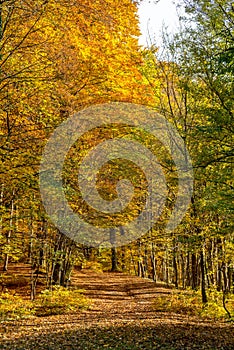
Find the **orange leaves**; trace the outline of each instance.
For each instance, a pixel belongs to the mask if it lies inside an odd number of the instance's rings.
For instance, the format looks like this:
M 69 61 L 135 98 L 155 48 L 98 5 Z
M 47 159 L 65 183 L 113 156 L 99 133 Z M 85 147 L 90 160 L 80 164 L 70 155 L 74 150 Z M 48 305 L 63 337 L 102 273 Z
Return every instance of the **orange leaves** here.
M 3 10 L 3 21 L 7 22 L 3 33 L 2 56 L 2 72 L 7 78 L 7 85 L 15 96 L 14 104 L 18 98 L 18 91 L 21 97 L 25 94 L 32 97 L 22 100 L 28 105 L 35 106 L 35 95 L 37 100 L 36 114 L 40 105 L 44 106 L 45 95 L 47 101 L 46 106 L 48 115 L 51 115 L 49 108 L 54 112 L 55 100 L 66 109 L 69 114 L 89 104 L 104 102 L 112 100 L 147 103 L 148 97 L 144 98 L 146 85 L 139 71 L 139 65 L 142 60 L 138 45 L 137 37 L 139 33 L 136 7 L 130 0 L 118 1 L 98 1 L 84 0 L 80 2 L 68 0 L 34 1 L 23 1 L 15 0 L 13 5 L 14 11 L 8 20 L 10 8 L 6 5 Z M 17 82 L 17 90 L 14 86 L 15 82 Z M 50 99 L 53 93 L 53 101 Z
M 138 66 L 141 61 L 141 55 L 138 49 L 137 37 L 138 31 L 136 14 L 136 7 L 129 1 L 116 2 L 110 1 L 99 1 L 94 3 L 89 1 L 82 1 L 82 3 L 74 3 L 69 12 L 66 12 L 62 21 L 63 27 L 58 23 L 59 30 L 61 30 L 61 37 L 56 46 L 56 50 L 54 50 L 54 58 L 59 77 L 61 77 L 60 83 L 60 87 L 66 103 L 71 105 L 72 110 L 76 110 L 77 106 L 103 102 L 113 100 L 136 101 L 136 92 L 133 93 L 137 87 L 139 96 L 142 96 L 144 87 L 138 70 Z M 64 94 L 64 89 L 68 92 Z
M 37 172 L 38 158 L 48 135 L 63 120 L 77 111 L 88 105 L 113 101 L 122 101 L 146 104 L 152 99 L 152 93 L 148 83 L 142 76 L 139 68 L 142 61 L 142 54 L 139 49 L 137 37 L 139 33 L 136 5 L 130 0 L 100 0 L 96 1 L 86 0 L 77 1 L 71 0 L 12 0 L 11 7 L 7 1 L 3 3 L 2 8 L 3 36 L 1 44 L 2 59 L 0 63 L 1 72 L 0 83 L 0 98 L 1 102 L 0 117 L 0 130 L 2 137 L 0 147 L 5 147 L 6 143 L 11 145 L 11 152 L 3 151 L 8 154 L 2 164 L 3 174 L 16 174 L 17 180 L 21 171 L 23 176 L 24 163 L 30 168 L 33 174 Z

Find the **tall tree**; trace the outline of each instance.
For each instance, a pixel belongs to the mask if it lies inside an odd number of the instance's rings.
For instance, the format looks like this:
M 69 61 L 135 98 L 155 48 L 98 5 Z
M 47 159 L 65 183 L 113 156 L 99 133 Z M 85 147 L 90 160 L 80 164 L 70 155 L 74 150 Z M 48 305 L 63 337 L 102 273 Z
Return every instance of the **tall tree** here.
M 89 0 L 76 1 L 68 0 L 2 0 L 0 4 L 0 34 L 1 38 L 0 49 L 1 53 L 0 68 L 0 146 L 1 158 L 0 162 L 1 206 L 1 243 L 11 245 L 12 253 L 9 259 L 29 259 L 34 267 L 46 259 L 45 266 L 50 272 L 54 269 L 54 280 L 63 280 L 62 269 L 74 247 L 68 241 L 57 238 L 55 228 L 45 221 L 45 214 L 41 207 L 38 180 L 38 169 L 43 148 L 51 132 L 65 119 L 73 113 L 88 105 L 111 101 L 125 101 L 146 104 L 152 99 L 151 89 L 142 76 L 140 69 L 142 58 L 137 38 L 139 34 L 136 4 L 130 0 L 116 1 L 111 0 L 94 2 Z M 53 253 L 61 258 L 55 268 L 51 261 Z M 42 243 L 44 238 L 52 249 L 48 252 Z M 5 257 L 6 249 L 1 249 L 1 260 Z M 54 246 L 53 239 L 61 243 L 61 247 Z
M 168 247 L 173 253 L 164 257 L 162 263 L 167 265 L 167 271 L 173 271 L 175 283 L 180 275 L 179 284 L 192 286 L 194 288 L 201 287 L 203 302 L 207 303 L 206 288 L 210 285 L 214 284 L 218 288 L 224 288 L 232 286 L 233 277 L 226 277 L 232 275 L 234 259 L 230 257 L 227 246 L 231 247 L 233 238 L 233 202 L 232 197 L 233 185 L 232 181 L 233 149 L 233 56 L 228 54 L 233 51 L 233 9 L 229 1 L 200 1 L 180 1 L 186 5 L 186 15 L 182 19 L 182 31 L 171 38 L 165 34 L 163 55 L 159 55 L 155 47 L 145 51 L 145 63 L 142 70 L 155 92 L 156 109 L 172 122 L 183 138 L 188 148 L 193 161 L 194 169 L 194 193 L 191 206 L 183 221 L 171 238 L 164 237 Z M 163 259 L 158 251 L 158 261 Z M 176 187 L 172 188 L 172 193 L 176 194 Z

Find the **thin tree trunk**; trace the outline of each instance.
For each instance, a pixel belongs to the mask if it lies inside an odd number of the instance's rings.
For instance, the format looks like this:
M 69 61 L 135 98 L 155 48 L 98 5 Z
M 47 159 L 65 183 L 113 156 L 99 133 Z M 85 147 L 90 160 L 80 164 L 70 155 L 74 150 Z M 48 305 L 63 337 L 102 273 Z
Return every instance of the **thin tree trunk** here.
M 36 286 L 39 274 L 39 271 L 37 267 L 36 271 L 37 271 L 35 276 L 34 271 L 34 270 L 32 266 L 31 275 L 31 293 L 30 298 L 32 302 L 35 299 L 36 295 Z
M 118 271 L 117 258 L 117 254 L 116 245 L 115 247 L 116 241 L 115 230 L 114 228 L 110 228 L 110 242 L 112 246 L 111 249 L 111 272 L 115 272 Z
M 188 251 L 186 259 L 186 287 L 190 287 L 191 285 L 191 280 L 190 265 L 190 254 Z
M 197 261 L 196 256 L 193 252 L 192 255 L 192 260 L 191 258 L 192 267 L 192 289 L 196 289 L 197 287 L 197 278 L 198 280 L 197 273 Z
M 203 304 L 206 304 L 208 301 L 207 294 L 206 294 L 205 277 L 205 272 L 204 259 L 204 255 L 202 250 L 200 253 L 200 259 L 201 275 L 201 286 L 202 300 Z
M 137 275 L 137 267 L 136 267 L 133 255 L 132 250 L 130 250 L 131 258 L 134 270 L 135 275 Z
M 9 227 L 10 225 L 10 229 L 8 231 L 6 239 L 6 245 L 9 246 L 11 237 L 12 229 L 13 220 L 14 208 L 14 201 L 12 198 L 11 205 L 10 220 Z M 5 255 L 4 260 L 3 271 L 7 271 L 8 270 L 9 256 L 8 251 Z M 13 192 L 13 196 L 14 198 L 14 194 Z
M 222 289 L 222 272 L 221 265 L 222 264 L 218 263 L 217 274 L 217 291 L 221 291 Z
M 174 275 L 174 280 L 175 288 L 178 288 L 178 270 L 176 257 L 174 252 L 173 259 Z
M 152 272 L 152 277 L 153 281 L 155 281 L 156 283 L 157 279 L 157 272 L 156 270 L 157 266 L 157 262 L 155 258 L 153 251 L 151 254 L 151 258 Z

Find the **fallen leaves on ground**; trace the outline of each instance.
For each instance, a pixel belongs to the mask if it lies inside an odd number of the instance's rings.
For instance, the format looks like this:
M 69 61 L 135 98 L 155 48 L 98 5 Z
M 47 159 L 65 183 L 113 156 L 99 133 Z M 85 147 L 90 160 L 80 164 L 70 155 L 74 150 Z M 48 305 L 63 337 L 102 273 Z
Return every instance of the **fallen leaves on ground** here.
M 37 318 L 36 317 L 15 321 L 2 322 L 0 326 L 2 337 L 0 343 L 0 349 L 21 350 L 33 349 L 38 350 L 80 349 L 85 350 L 111 349 L 116 350 L 157 349 L 180 350 L 184 349 L 227 350 L 234 350 L 234 328 L 232 324 L 218 321 L 204 320 L 186 315 L 180 315 L 169 312 L 156 312 L 152 304 L 155 298 L 171 293 L 170 289 L 159 287 L 151 281 L 119 273 L 109 273 L 99 274 L 87 270 L 80 272 L 76 272 L 73 277 L 73 287 L 85 289 L 87 297 L 92 300 L 92 307 L 82 312 L 78 310 L 70 315 L 61 315 Z

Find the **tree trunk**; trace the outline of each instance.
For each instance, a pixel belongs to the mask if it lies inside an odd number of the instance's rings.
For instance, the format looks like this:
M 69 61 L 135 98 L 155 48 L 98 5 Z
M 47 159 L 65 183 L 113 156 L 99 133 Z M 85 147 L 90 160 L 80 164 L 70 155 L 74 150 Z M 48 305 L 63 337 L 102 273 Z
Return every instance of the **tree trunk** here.
M 205 271 L 204 260 L 204 256 L 203 251 L 201 251 L 200 256 L 200 260 L 201 276 L 201 286 L 202 300 L 203 304 L 206 304 L 208 301 L 206 292 L 205 281 Z
M 218 263 L 217 274 L 217 291 L 221 291 L 222 289 L 222 272 L 221 265 L 222 264 Z
M 111 251 L 111 272 L 115 272 L 118 271 L 117 257 L 117 253 L 116 246 L 115 247 L 116 241 L 115 230 L 114 228 L 110 228 L 110 242 L 112 246 Z
M 6 245 L 8 246 L 10 243 L 11 234 L 12 230 L 13 219 L 14 209 L 14 202 L 12 198 L 11 205 L 10 220 L 10 224 L 9 222 L 10 229 L 8 231 L 6 239 Z M 6 253 L 4 259 L 3 271 L 7 271 L 8 269 L 9 255 L 10 254 Z M 13 192 L 13 196 L 14 198 L 14 194 Z
M 151 257 L 152 273 L 152 277 L 153 281 L 155 281 L 156 283 L 157 279 L 157 272 L 156 270 L 157 266 L 157 262 L 153 253 L 151 253 Z
M 174 281 L 173 281 L 175 285 L 175 288 L 178 288 L 178 270 L 176 257 L 174 252 L 173 259 L 174 275 Z
M 190 254 L 188 251 L 186 259 L 186 285 L 185 283 L 186 287 L 190 287 L 191 285 L 191 280 L 190 265 Z
M 191 260 L 192 266 L 192 289 L 194 289 L 194 291 L 197 287 L 197 261 L 196 256 L 193 252 L 192 255 L 192 260 L 191 258 L 192 262 Z

